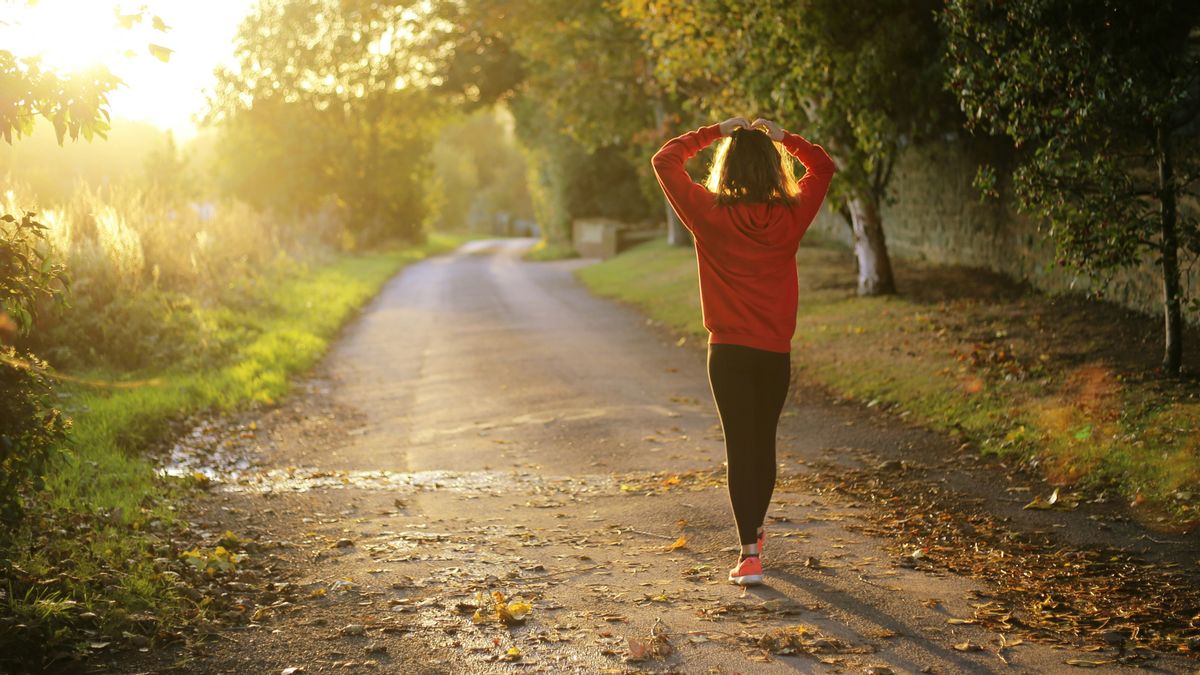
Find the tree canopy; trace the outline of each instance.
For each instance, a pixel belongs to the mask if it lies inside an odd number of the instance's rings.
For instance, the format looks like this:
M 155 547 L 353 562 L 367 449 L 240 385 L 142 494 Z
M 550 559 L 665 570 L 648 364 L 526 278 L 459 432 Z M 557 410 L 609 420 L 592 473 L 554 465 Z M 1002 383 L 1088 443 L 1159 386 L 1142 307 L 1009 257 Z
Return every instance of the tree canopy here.
M 942 89 L 939 32 L 933 11 L 941 4 L 932 0 L 910 1 L 769 0 L 740 8 L 715 0 L 621 0 L 620 8 L 643 32 L 655 57 L 657 79 L 690 110 L 710 119 L 736 114 L 770 117 L 824 145 L 840 165 L 830 201 L 850 215 L 859 264 L 861 294 L 888 293 L 894 289 L 880 211 L 897 157 L 902 148 L 956 127 L 958 117 L 953 101 Z
M 1115 270 L 1139 264 L 1148 252 L 1158 261 L 1162 273 L 1166 330 L 1164 368 L 1177 373 L 1181 359 L 1182 291 L 1179 280 L 1179 254 L 1200 255 L 1200 225 L 1194 199 L 1200 194 L 1200 71 L 1200 6 L 1193 2 L 1060 0 L 978 1 L 953 0 L 940 16 L 947 33 L 948 87 L 958 98 L 970 129 L 1009 136 L 1020 151 L 1012 179 L 1019 205 L 1027 212 L 1045 219 L 1060 262 L 1104 276 Z M 981 187 L 995 191 L 994 168 L 980 174 Z
M 432 170 L 427 158 L 437 131 L 438 106 L 428 91 L 430 62 L 422 49 L 433 31 L 420 7 L 381 2 L 322 0 L 264 0 L 238 30 L 235 67 L 220 70 L 207 119 L 222 126 L 228 136 L 219 145 L 220 160 L 229 172 L 228 186 L 236 194 L 260 206 L 290 213 L 330 200 L 347 208 L 352 229 L 371 238 L 379 236 L 419 237 L 429 214 L 429 180 Z

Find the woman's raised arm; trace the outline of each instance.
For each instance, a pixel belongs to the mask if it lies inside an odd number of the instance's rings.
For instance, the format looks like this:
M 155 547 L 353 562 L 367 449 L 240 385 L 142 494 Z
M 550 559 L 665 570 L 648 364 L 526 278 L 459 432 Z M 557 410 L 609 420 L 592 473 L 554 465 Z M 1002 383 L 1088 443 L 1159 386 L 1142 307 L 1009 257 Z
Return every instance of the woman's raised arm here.
M 685 168 L 686 161 L 691 158 L 720 137 L 728 135 L 736 128 L 749 128 L 749 122 L 743 117 L 733 117 L 719 124 L 711 124 L 686 133 L 667 141 L 652 157 L 652 166 L 661 188 L 683 224 L 695 234 L 694 226 L 701 215 L 714 207 L 713 195 L 707 189 L 693 181 Z
M 760 118 L 751 125 L 755 128 L 763 127 L 774 141 L 780 142 L 789 153 L 804 165 L 806 172 L 799 182 L 799 194 L 795 207 L 799 219 L 807 225 L 814 218 L 820 207 L 828 190 L 832 177 L 836 171 L 836 164 L 821 146 L 811 143 L 800 135 L 786 131 L 774 122 Z

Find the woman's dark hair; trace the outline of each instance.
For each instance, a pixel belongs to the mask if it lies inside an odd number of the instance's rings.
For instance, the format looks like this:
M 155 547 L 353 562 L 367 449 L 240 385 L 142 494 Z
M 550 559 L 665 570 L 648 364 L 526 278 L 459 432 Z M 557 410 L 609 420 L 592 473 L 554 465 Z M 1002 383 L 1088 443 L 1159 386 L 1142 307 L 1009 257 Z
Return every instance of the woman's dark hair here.
M 718 145 L 712 161 L 706 187 L 713 193 L 718 204 L 726 205 L 736 203 L 770 203 L 787 204 L 793 201 L 797 192 L 791 155 L 785 151 L 781 153 L 778 145 L 763 130 L 738 128 Z

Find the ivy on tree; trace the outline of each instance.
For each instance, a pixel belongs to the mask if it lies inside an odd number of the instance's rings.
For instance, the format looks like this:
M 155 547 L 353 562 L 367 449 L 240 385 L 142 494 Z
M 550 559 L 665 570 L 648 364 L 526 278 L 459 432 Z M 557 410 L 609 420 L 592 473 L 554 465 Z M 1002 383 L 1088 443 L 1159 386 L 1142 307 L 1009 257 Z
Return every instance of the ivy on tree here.
M 1172 375 L 1180 372 L 1182 359 L 1182 312 L 1185 300 L 1180 278 L 1180 259 L 1200 257 L 1200 231 L 1195 200 L 1200 192 L 1200 2 L 1182 0 L 951 0 L 939 17 L 946 31 L 947 87 L 958 97 L 970 129 L 1011 137 L 1019 152 L 1012 179 L 1020 209 L 1045 219 L 1060 262 L 1105 278 L 1116 270 L 1140 264 L 1148 255 L 1158 264 L 1161 275 L 1165 332 L 1163 369 Z M 980 174 L 980 186 L 994 188 L 995 172 L 987 169 Z

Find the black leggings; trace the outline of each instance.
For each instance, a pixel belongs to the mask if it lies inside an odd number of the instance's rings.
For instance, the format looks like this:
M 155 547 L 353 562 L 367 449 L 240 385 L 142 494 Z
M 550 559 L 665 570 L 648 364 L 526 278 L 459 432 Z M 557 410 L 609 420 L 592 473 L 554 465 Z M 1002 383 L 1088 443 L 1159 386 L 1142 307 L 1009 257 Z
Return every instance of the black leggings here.
M 710 384 L 722 426 L 726 448 L 728 489 L 740 541 L 744 545 L 756 543 L 757 527 L 763 523 L 776 481 L 776 429 L 790 384 L 790 353 L 773 352 L 732 344 L 709 344 L 707 365 Z

